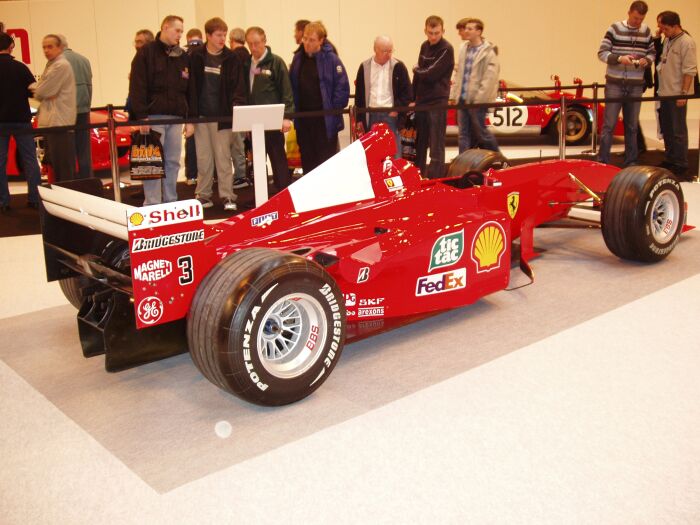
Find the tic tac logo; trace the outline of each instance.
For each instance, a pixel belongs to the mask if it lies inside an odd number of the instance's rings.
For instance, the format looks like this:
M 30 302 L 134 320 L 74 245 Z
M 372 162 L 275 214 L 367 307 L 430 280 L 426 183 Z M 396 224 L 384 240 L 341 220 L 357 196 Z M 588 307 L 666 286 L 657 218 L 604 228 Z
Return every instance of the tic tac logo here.
M 149 325 L 156 324 L 163 314 L 163 303 L 158 297 L 150 296 L 143 299 L 139 304 L 137 310 L 138 319 L 144 324 Z
M 519 192 L 510 192 L 507 197 L 507 207 L 508 213 L 511 219 L 514 219 L 517 213 L 519 206 Z
M 459 261 L 464 251 L 464 230 L 441 236 L 435 242 L 432 248 L 430 262 L 428 270 L 429 272 L 435 269 L 453 265 Z
M 254 217 L 251 220 L 251 225 L 252 227 L 268 224 L 278 219 L 278 212 L 274 211 L 260 216 Z
M 191 200 L 181 201 L 144 207 L 138 209 L 129 215 L 128 220 L 128 228 L 130 231 L 175 224 L 201 219 L 203 219 L 203 214 L 201 204 L 192 198 Z
M 505 233 L 503 227 L 497 222 L 491 221 L 483 224 L 475 234 L 472 248 L 471 257 L 476 264 L 477 273 L 488 272 L 501 266 L 501 256 L 505 253 Z
M 157 281 L 166 277 L 172 272 L 172 264 L 169 260 L 157 259 L 144 262 L 137 266 L 133 271 L 134 278 L 137 280 L 150 282 Z
M 417 280 L 416 290 L 415 295 L 419 297 L 452 291 L 465 288 L 466 284 L 466 268 L 461 268 L 447 272 L 421 277 Z

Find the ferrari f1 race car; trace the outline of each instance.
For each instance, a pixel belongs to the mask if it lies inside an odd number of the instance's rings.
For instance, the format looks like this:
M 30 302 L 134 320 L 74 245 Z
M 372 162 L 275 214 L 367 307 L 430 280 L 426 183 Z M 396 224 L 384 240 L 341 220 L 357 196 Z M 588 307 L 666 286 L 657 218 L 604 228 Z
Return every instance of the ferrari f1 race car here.
M 106 126 L 107 118 L 107 112 L 103 110 L 90 112 L 90 124 L 105 124 L 105 127 L 90 129 L 90 139 L 92 158 L 92 167 L 94 171 L 110 169 L 109 139 Z M 134 128 L 128 127 L 116 127 L 117 139 L 117 149 L 120 167 L 128 167 L 128 153 L 131 143 L 130 135 Z M 11 137 L 9 145 L 7 171 L 7 176 L 19 176 L 22 172 L 16 149 L 15 139 Z M 37 157 L 42 166 L 42 172 L 47 175 L 50 168 L 44 164 L 44 153 L 43 140 L 40 136 L 35 139 L 37 147 Z M 116 121 L 125 123 L 128 119 L 127 114 L 116 110 L 114 116 Z M 33 125 L 36 128 L 36 117 L 31 120 Z
M 519 267 L 531 278 L 529 261 L 533 254 L 533 231 L 538 225 L 566 217 L 574 204 L 593 199 L 599 204 L 604 239 L 611 252 L 621 258 L 652 262 L 665 258 L 676 246 L 684 224 L 685 206 L 680 183 L 665 169 L 646 167 L 619 168 L 590 161 L 556 160 L 499 169 L 504 159 L 491 151 L 469 150 L 453 161 L 447 177 L 427 181 L 409 161 L 392 158 L 396 147 L 392 133 L 380 123 L 367 134 L 257 208 L 215 224 L 204 223 L 201 206 L 196 199 L 138 208 L 100 198 L 102 186 L 89 180 L 42 186 L 42 224 L 48 280 L 58 280 L 67 297 L 77 308 L 80 339 L 85 356 L 105 354 L 106 369 L 115 371 L 187 351 L 203 375 L 220 388 L 258 405 L 282 405 L 302 399 L 320 387 L 336 366 L 347 337 L 356 337 L 368 322 L 388 326 L 394 320 L 463 306 L 509 286 L 513 243 L 519 239 Z
M 555 142 L 558 141 L 560 104 L 561 98 L 567 98 L 567 120 L 565 132 L 567 146 L 589 142 L 593 124 L 594 103 L 585 102 L 570 103 L 571 100 L 583 98 L 582 80 L 576 77 L 573 82 L 579 86 L 574 94 L 560 89 L 561 83 L 557 74 L 551 77 L 556 82 L 552 91 L 522 91 L 519 86 L 501 80 L 497 102 L 512 102 L 520 104 L 524 102 L 541 102 L 541 104 L 509 106 L 492 108 L 486 116 L 486 125 L 491 132 L 498 136 L 532 136 L 545 135 Z M 447 118 L 447 135 L 458 135 L 456 110 L 449 110 Z M 597 132 L 602 131 L 604 104 L 597 103 Z M 624 130 L 622 119 L 618 118 L 617 124 L 612 133 L 616 136 L 624 136 Z

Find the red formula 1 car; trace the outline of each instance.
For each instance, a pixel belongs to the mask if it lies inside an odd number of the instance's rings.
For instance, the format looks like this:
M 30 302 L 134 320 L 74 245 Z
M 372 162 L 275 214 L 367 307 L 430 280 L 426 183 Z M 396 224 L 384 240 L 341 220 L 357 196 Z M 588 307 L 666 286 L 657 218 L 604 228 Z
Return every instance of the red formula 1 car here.
M 92 166 L 94 171 L 110 169 L 109 142 L 106 124 L 107 120 L 107 111 L 91 111 L 90 120 L 92 124 L 104 124 L 105 127 L 91 129 Z M 127 127 L 116 127 L 117 149 L 120 167 L 128 167 L 128 153 L 131 142 L 130 134 L 135 128 Z M 8 153 L 7 176 L 18 176 L 22 171 L 19 165 L 14 138 L 11 138 Z M 37 147 L 37 154 L 39 161 L 43 162 L 43 141 L 40 137 L 36 139 Z M 128 114 L 118 111 L 114 111 L 115 121 L 124 122 L 128 121 Z M 42 164 L 42 171 L 47 172 L 49 167 Z M 36 127 L 36 116 L 32 121 L 34 127 Z
M 684 219 L 684 201 L 679 182 L 664 169 L 644 167 L 619 168 L 583 160 L 557 160 L 499 169 L 500 154 L 481 150 L 466 151 L 453 162 L 447 178 L 425 181 L 416 167 L 403 159 L 393 160 L 394 138 L 382 123 L 341 152 L 257 208 L 216 224 L 204 224 L 201 205 L 195 200 L 138 208 L 101 199 L 102 187 L 92 179 L 39 188 L 43 202 L 43 230 L 48 280 L 58 280 L 67 297 L 78 307 L 80 340 L 86 357 L 105 353 L 107 370 L 115 371 L 189 350 L 195 364 L 214 385 L 254 403 L 277 406 L 299 400 L 316 390 L 328 377 L 338 361 L 346 338 L 358 337 L 367 325 L 387 328 L 404 318 L 463 306 L 509 286 L 513 242 L 519 239 L 520 268 L 531 278 L 528 262 L 533 253 L 533 231 L 537 225 L 566 217 L 574 204 L 592 198 L 598 200 L 604 238 L 611 251 L 619 257 L 649 262 L 664 258 L 678 242 Z
M 568 100 L 584 98 L 581 78 L 575 78 L 574 83 L 580 86 L 574 94 L 560 90 L 561 83 L 558 75 L 552 75 L 555 85 L 553 91 L 519 91 L 519 86 L 501 80 L 497 102 L 513 102 L 517 103 L 541 101 L 541 104 L 492 108 L 486 118 L 487 127 L 493 134 L 501 136 L 534 136 L 545 135 L 555 142 L 558 140 L 560 103 L 562 96 Z M 575 103 L 567 106 L 566 142 L 569 146 L 589 142 L 593 124 L 593 103 Z M 458 134 L 456 110 L 449 110 L 447 118 L 447 135 L 454 135 Z M 597 121 L 599 134 L 602 128 L 604 111 L 604 105 L 599 103 Z M 625 136 L 621 117 L 612 133 L 616 136 Z

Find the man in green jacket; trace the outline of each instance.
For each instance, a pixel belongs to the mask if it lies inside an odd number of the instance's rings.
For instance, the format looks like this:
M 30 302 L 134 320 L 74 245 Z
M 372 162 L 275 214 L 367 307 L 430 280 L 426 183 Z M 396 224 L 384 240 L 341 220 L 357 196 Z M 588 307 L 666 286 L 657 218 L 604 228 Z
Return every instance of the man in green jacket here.
M 286 114 L 294 112 L 294 106 L 292 90 L 287 67 L 283 59 L 272 53 L 270 47 L 266 45 L 266 35 L 262 28 L 254 26 L 247 29 L 245 37 L 248 47 L 251 53 L 251 59 L 247 67 L 250 93 L 249 104 L 253 105 L 274 104 L 284 103 Z M 265 132 L 265 148 L 271 164 L 275 186 L 279 192 L 291 184 L 291 178 L 287 163 L 284 137 L 283 133 L 289 131 L 292 122 L 285 118 L 281 130 L 270 130 Z
M 71 49 L 64 35 L 60 35 L 63 52 L 63 56 L 67 59 L 71 66 L 74 74 L 76 86 L 76 103 L 77 107 L 76 126 L 86 126 L 90 124 L 90 111 L 92 95 L 92 77 L 91 64 L 87 58 Z M 92 168 L 90 134 L 89 128 L 75 130 L 75 144 L 78 161 L 78 178 L 88 178 L 92 176 Z

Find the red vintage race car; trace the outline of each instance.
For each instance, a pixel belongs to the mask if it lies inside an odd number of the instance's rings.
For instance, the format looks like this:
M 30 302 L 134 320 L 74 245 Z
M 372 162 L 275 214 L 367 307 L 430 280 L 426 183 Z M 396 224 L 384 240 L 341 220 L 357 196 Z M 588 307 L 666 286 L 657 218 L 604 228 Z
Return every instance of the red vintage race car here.
M 496 135 L 505 136 L 546 136 L 555 142 L 558 142 L 560 102 L 562 96 L 568 100 L 584 98 L 583 88 L 579 87 L 575 93 L 565 92 L 560 89 L 561 83 L 558 75 L 552 75 L 555 85 L 553 91 L 521 91 L 518 85 L 501 80 L 497 102 L 511 102 L 520 104 L 524 102 L 542 102 L 535 105 L 522 105 L 492 108 L 485 119 L 489 130 Z M 590 136 L 593 125 L 593 103 L 574 103 L 567 106 L 566 141 L 568 145 L 582 144 L 590 141 Z M 447 135 L 458 135 L 456 110 L 449 110 L 447 118 Z M 599 102 L 597 119 L 598 133 L 602 130 L 604 105 Z M 624 130 L 621 117 L 618 121 L 613 133 L 616 136 L 624 136 Z M 576 77 L 573 82 L 582 87 L 582 80 Z
M 106 124 L 107 120 L 107 112 L 103 110 L 98 111 L 91 111 L 90 120 L 92 124 L 104 124 L 106 127 L 94 128 L 90 130 L 92 154 L 92 163 L 93 171 L 111 169 L 109 150 L 109 142 Z M 128 167 L 128 153 L 131 142 L 130 134 L 135 128 L 127 127 L 116 127 L 117 149 L 120 167 Z M 11 136 L 8 153 L 7 176 L 19 176 L 22 171 L 19 165 L 14 139 Z M 37 157 L 41 163 L 43 159 L 43 141 L 39 135 L 36 140 L 37 146 Z M 120 111 L 114 111 L 115 121 L 124 122 L 128 121 L 128 115 Z M 36 117 L 32 119 L 33 127 L 36 127 Z M 42 164 L 42 171 L 47 172 L 47 167 Z
M 105 354 L 106 369 L 115 371 L 187 351 L 200 371 L 215 385 L 253 403 L 275 406 L 293 402 L 311 394 L 329 377 L 347 340 L 366 335 L 367 327 L 385 329 L 411 318 L 468 304 L 510 285 L 512 247 L 517 240 L 520 268 L 532 280 L 533 231 L 538 225 L 566 217 L 574 204 L 594 198 L 601 218 L 603 236 L 612 253 L 622 258 L 652 262 L 666 257 L 678 242 L 684 222 L 684 198 L 678 181 L 663 168 L 635 167 L 623 169 L 584 160 L 556 160 L 499 169 L 504 160 L 498 153 L 471 149 L 455 159 L 446 178 L 425 181 L 416 167 L 404 159 L 394 160 L 395 142 L 387 127 L 381 123 L 341 152 L 257 208 L 215 224 L 204 223 L 201 205 L 195 200 L 137 208 L 102 199 L 99 180 L 74 181 L 40 188 L 43 203 L 42 222 L 48 279 L 58 280 L 70 301 L 78 307 L 80 341 L 86 356 Z

